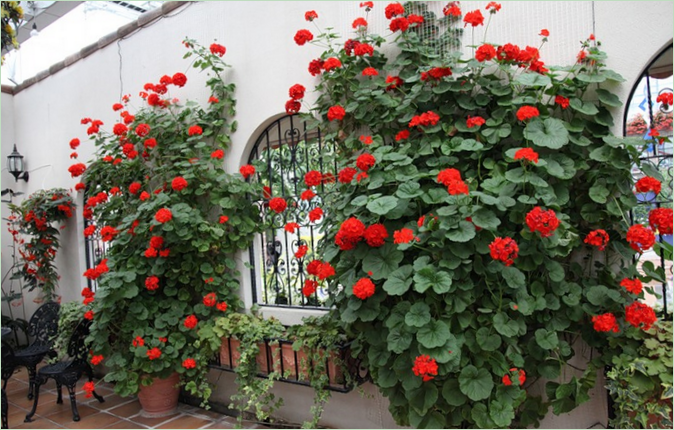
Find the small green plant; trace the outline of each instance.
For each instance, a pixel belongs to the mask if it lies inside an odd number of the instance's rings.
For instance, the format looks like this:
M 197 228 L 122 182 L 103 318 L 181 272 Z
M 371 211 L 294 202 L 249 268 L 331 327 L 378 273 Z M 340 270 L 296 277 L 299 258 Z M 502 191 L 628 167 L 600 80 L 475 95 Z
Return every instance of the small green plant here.
M 282 376 L 273 366 L 267 365 L 268 369 L 260 369 L 259 361 L 264 361 L 268 363 L 269 357 L 266 350 L 266 340 L 282 338 L 284 328 L 277 319 L 264 319 L 256 315 L 237 313 L 233 313 L 225 317 L 220 318 L 216 321 L 212 330 L 200 332 L 200 336 L 212 343 L 224 342 L 228 338 L 233 338 L 239 341 L 238 351 L 232 351 L 237 357 L 234 371 L 236 375 L 237 393 L 232 396 L 230 407 L 238 410 L 238 426 L 242 425 L 244 418 L 253 417 L 259 421 L 266 422 L 270 420 L 273 412 L 283 405 L 283 399 L 275 396 L 271 391 L 276 381 Z M 270 370 L 266 378 L 258 378 L 259 372 Z M 263 354 L 264 360 L 258 360 L 259 355 Z M 261 345 L 265 350 L 261 350 Z
M 627 352 L 613 358 L 613 368 L 607 373 L 608 381 L 607 388 L 614 401 L 615 418 L 610 423 L 613 428 L 672 428 L 672 363 L 673 359 L 672 348 L 672 321 L 658 321 L 650 330 L 643 333 L 635 358 L 633 354 Z
M 49 360 L 52 364 L 62 360 L 68 355 L 68 345 L 71 337 L 79 323 L 81 323 L 85 308 L 83 304 L 77 301 L 73 301 L 61 305 L 59 312 L 59 318 L 58 331 L 54 338 L 54 350 L 57 351 L 57 355 Z

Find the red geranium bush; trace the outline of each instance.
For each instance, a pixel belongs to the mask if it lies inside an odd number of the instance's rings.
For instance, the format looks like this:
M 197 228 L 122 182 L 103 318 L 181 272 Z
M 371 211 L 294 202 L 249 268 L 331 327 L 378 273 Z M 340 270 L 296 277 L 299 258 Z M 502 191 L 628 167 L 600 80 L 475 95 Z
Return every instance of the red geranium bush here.
M 306 81 L 317 75 L 319 98 L 312 112 L 321 119 L 324 139 L 336 142 L 338 180 L 319 193 L 325 217 L 321 259 L 335 268 L 329 283 L 331 300 L 348 332 L 356 336 L 351 349 L 360 353 L 375 383 L 390 401 L 390 409 L 398 424 L 426 428 L 519 428 L 536 424 L 551 406 L 554 413 L 565 413 L 586 400 L 597 373 L 634 340 L 638 331 L 650 327 L 654 313 L 638 301 L 645 293 L 631 284 L 629 290 L 620 283 L 625 280 L 665 279 L 662 267 L 641 275 L 632 262 L 635 252 L 657 247 L 650 227 L 627 225 L 622 214 L 637 204 L 630 167 L 639 164 L 639 154 L 650 141 L 617 138 L 611 134 L 613 108 L 620 104 L 608 88 L 624 79 L 604 67 L 605 55 L 593 35 L 581 44 L 581 54 L 570 59 L 570 66 L 556 67 L 545 63 L 545 43 L 556 35 L 541 30 L 542 42 L 533 33 L 531 46 L 517 46 L 504 40 L 482 45 L 468 58 L 460 58 L 458 44 L 463 26 L 487 42 L 489 36 L 480 34 L 499 16 L 501 5 L 492 1 L 485 9 L 462 14 L 457 1 L 446 5 L 444 17 L 437 18 L 423 2 L 390 3 L 383 11 L 401 53 L 389 59 L 379 49 L 385 40 L 363 27 L 341 47 L 334 45 L 332 33 L 321 33 L 306 41 L 331 47 L 309 65 Z M 579 338 L 598 350 L 582 377 L 546 384 L 546 402 L 527 388 L 538 379 L 557 380 L 574 352 L 574 341 Z M 672 230 L 656 212 L 650 222 L 661 231 Z M 326 62 L 340 66 L 325 71 Z M 373 67 L 379 74 L 362 74 Z M 368 55 L 357 55 L 364 45 Z

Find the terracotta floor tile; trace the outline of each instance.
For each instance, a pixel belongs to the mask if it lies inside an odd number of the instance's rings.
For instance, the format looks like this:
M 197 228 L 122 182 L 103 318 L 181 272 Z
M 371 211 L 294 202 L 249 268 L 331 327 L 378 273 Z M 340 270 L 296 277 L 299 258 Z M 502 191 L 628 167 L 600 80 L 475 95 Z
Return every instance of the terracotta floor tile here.
M 115 429 L 142 429 L 149 428 L 142 425 L 132 421 L 126 420 L 122 420 L 106 428 Z
M 170 420 L 171 420 L 180 415 L 179 413 L 175 413 L 163 417 L 159 417 L 155 418 L 144 417 L 141 415 L 136 416 L 131 420 L 140 424 L 145 425 L 149 427 L 157 427 L 165 423 Z
M 96 399 L 92 395 L 92 399 L 86 399 L 85 404 L 96 409 L 103 411 L 107 411 L 112 409 L 118 406 L 134 401 L 134 398 L 128 397 L 122 397 L 112 394 L 108 396 L 103 396 L 105 401 L 101 403 Z
M 27 411 L 20 409 L 13 409 L 10 407 L 8 411 L 8 425 L 10 429 L 24 423 L 24 421 Z
M 209 426 L 205 427 L 207 429 L 232 429 L 236 428 L 236 419 L 232 417 L 226 417 L 226 418 L 219 420 L 215 422 Z
M 66 427 L 73 429 L 86 429 L 105 428 L 109 426 L 117 423 L 122 420 L 118 417 L 102 412 L 101 412 L 85 417 L 84 417 L 78 422 L 73 422 Z
M 136 400 L 108 410 L 106 411 L 123 418 L 128 418 L 137 415 L 141 410 L 140 403 Z
M 55 429 L 64 428 L 63 426 L 52 421 L 48 419 L 43 418 L 39 418 L 29 423 L 22 423 L 13 428 L 20 429 Z
M 74 422 L 73 420 L 72 411 L 68 401 L 61 405 L 55 405 L 53 412 L 42 412 L 39 414 L 49 419 L 67 427 Z M 85 419 L 89 416 L 99 413 L 99 411 L 85 405 L 78 404 L 78 410 L 81 420 Z M 59 410 L 58 406 L 65 406 Z
M 38 401 L 37 412 L 39 414 L 49 408 L 55 405 L 57 396 L 53 393 L 40 390 Z M 26 396 L 22 395 L 13 395 L 7 399 L 11 406 L 18 407 L 28 410 L 32 409 L 35 400 L 28 400 Z M 69 403 L 67 396 L 64 396 L 64 403 Z
M 179 417 L 154 428 L 163 429 L 197 429 L 209 424 L 212 421 L 203 419 L 196 417 L 187 415 L 183 415 Z

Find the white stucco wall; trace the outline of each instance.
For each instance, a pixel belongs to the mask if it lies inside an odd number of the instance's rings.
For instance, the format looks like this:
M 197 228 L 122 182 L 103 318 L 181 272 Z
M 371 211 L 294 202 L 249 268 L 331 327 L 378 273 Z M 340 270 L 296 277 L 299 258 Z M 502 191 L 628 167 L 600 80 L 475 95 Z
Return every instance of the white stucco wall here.
M 12 96 L 2 93 L 2 158 L 10 153 L 15 142 L 26 159 L 31 175 L 30 182 L 16 182 L 6 171 L 2 171 L 2 185 L 28 194 L 42 188 L 62 187 L 71 188 L 78 181 L 69 177 L 67 169 L 72 163 L 68 141 L 77 136 L 84 142 L 78 150 L 81 162 L 90 160 L 94 149 L 80 123 L 82 116 L 104 120 L 106 130 L 110 130 L 118 116 L 110 107 L 124 94 L 132 94 L 132 105 L 139 105 L 138 92 L 146 82 L 157 82 L 162 75 L 182 71 L 188 74 L 188 86 L 172 94 L 179 98 L 196 98 L 204 102 L 207 96 L 201 84 L 206 79 L 181 58 L 184 52 L 181 42 L 186 35 L 208 46 L 214 39 L 227 47 L 226 61 L 234 67 L 226 74 L 236 85 L 238 131 L 233 136 L 233 143 L 225 158 L 226 169 L 233 173 L 246 161 L 257 132 L 284 111 L 288 88 L 297 82 L 311 88 L 314 80 L 307 71 L 307 64 L 321 53 L 319 48 L 307 45 L 299 47 L 292 40 L 297 29 L 306 28 L 316 32 L 313 24 L 304 21 L 304 12 L 314 8 L 319 14 L 318 24 L 323 28 L 330 27 L 348 37 L 352 31 L 351 22 L 363 12 L 355 2 L 201 2 L 189 3 L 130 35 L 103 48 Z M 614 88 L 624 102 L 643 69 L 659 50 L 672 41 L 673 4 L 665 1 L 635 2 L 517 2 L 503 2 L 503 9 L 493 18 L 486 41 L 540 47 L 540 29 L 550 30 L 549 42 L 540 50 L 546 64 L 568 64 L 574 61 L 581 41 L 594 32 L 609 55 L 608 65 L 626 78 L 627 82 Z M 385 402 L 377 393 L 372 399 L 363 399 L 356 393 L 334 395 L 326 410 L 324 425 L 339 427 L 394 427 Z M 81 216 L 76 220 L 70 220 L 62 234 L 62 248 L 57 260 L 62 278 L 60 284 L 64 300 L 77 300 L 86 280 L 80 275 L 85 271 Z M 294 421 L 306 419 L 311 402 L 312 390 L 278 383 L 275 389 L 286 398 L 286 406 L 281 412 L 282 417 Z M 589 403 L 573 421 L 548 421 L 543 426 L 588 427 L 598 422 L 606 424 L 605 392 L 598 387 L 594 404 Z M 378 2 L 368 18 L 371 30 L 392 39 L 382 12 L 387 2 Z M 219 381 L 213 400 L 226 404 L 232 391 L 230 374 L 214 375 Z M 6 272 L 11 265 L 6 247 L 10 239 L 3 225 L 2 273 Z M 474 34 L 467 28 L 464 44 L 482 42 L 484 27 L 479 27 Z M 242 294 L 250 301 L 249 271 L 242 266 Z M 485 7 L 486 2 L 462 1 L 463 12 Z M 615 111 L 616 133 L 621 132 L 622 109 Z M 286 310 L 285 323 L 297 322 L 299 314 Z M 429 2 L 438 12 L 445 3 Z M 2 204 L 2 217 L 8 216 L 7 206 Z M 307 103 L 316 97 L 308 91 Z M 31 307 L 32 296 L 25 300 Z

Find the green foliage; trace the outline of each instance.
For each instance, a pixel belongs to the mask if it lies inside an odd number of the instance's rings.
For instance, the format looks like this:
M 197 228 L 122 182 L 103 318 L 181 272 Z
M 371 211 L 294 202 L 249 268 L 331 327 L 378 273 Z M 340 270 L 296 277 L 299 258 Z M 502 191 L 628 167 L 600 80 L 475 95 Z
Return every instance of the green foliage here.
M 338 171 L 347 167 L 361 171 L 357 180 L 328 186 L 321 196 L 326 217 L 322 251 L 337 273 L 330 283 L 331 301 L 348 333 L 354 336 L 353 352 L 362 354 L 375 383 L 390 400 L 390 410 L 398 424 L 419 427 L 485 428 L 535 426 L 551 407 L 555 414 L 565 413 L 589 399 L 588 390 L 594 385 L 597 371 L 623 351 L 612 341 L 631 336 L 638 330 L 624 321 L 625 309 L 636 297 L 619 285 L 623 278 L 635 278 L 634 253 L 623 239 L 629 226 L 622 214 L 635 206 L 631 168 L 638 164 L 643 144 L 611 136 L 611 108 L 621 104 L 606 83 L 623 79 L 604 67 L 605 55 L 593 38 L 581 43 L 587 58 L 565 68 L 546 66 L 541 62 L 505 60 L 504 53 L 492 60 L 464 59 L 446 48 L 458 18 L 436 18 L 421 2 L 405 3 L 405 14 L 423 14 L 424 22 L 394 34 L 397 45 L 396 56 L 389 59 L 378 50 L 384 39 L 361 30 L 353 40 L 374 47 L 374 54 L 359 56 L 336 45 L 332 34 L 320 33 L 313 42 L 328 47 L 320 59 L 339 58 L 342 67 L 322 73 L 316 89 L 319 95 L 312 113 L 322 119 L 322 136 L 338 146 L 334 160 Z M 556 387 L 550 383 L 547 402 L 525 390 L 534 379 L 556 379 L 573 354 L 571 346 L 578 337 L 602 353 L 581 377 Z M 381 223 L 389 233 L 383 246 L 371 246 L 359 237 L 346 246 L 338 236 L 344 222 L 354 217 L 367 227 Z M 547 236 L 528 227 L 526 217 L 535 208 L 553 211 L 559 223 Z M 519 253 L 509 262 L 496 260 L 490 249 L 496 238 L 514 238 Z M 591 317 L 611 312 L 619 322 L 620 334 L 594 331 Z M 611 239 L 606 250 L 599 253 L 583 241 L 595 229 L 604 229 Z M 354 294 L 354 284 L 367 277 L 375 284 L 374 294 L 363 299 Z M 454 168 L 461 179 L 444 186 L 438 175 Z M 340 120 L 327 118 L 333 106 L 343 106 L 347 114 Z M 376 160 L 366 171 L 357 160 L 365 152 Z M 438 367 L 420 368 L 414 362 L 427 355 Z M 537 161 L 516 156 L 521 149 L 536 151 Z M 451 68 L 452 76 L 432 77 L 437 68 Z M 362 76 L 366 67 L 376 68 L 379 76 Z M 413 240 L 402 240 L 404 228 L 413 231 Z M 372 137 L 372 143 L 364 146 L 360 136 Z M 479 126 L 468 123 L 477 117 L 485 120 Z M 520 383 L 519 370 L 526 372 L 526 382 Z M 512 385 L 502 382 L 508 374 Z M 402 83 L 390 85 L 396 76 Z
M 610 423 L 613 428 L 672 428 L 672 365 L 673 361 L 672 348 L 672 320 L 668 321 L 659 321 L 649 330 L 640 334 L 637 338 L 638 344 L 636 359 L 633 354 L 625 353 L 613 358 L 612 367 L 607 373 L 607 388 L 614 401 L 615 418 Z
M 249 247 L 255 234 L 260 231 L 259 212 L 252 202 L 261 192 L 261 188 L 247 182 L 238 174 L 227 174 L 217 153 L 227 149 L 235 124 L 231 119 L 235 112 L 234 85 L 225 82 L 220 74 L 228 67 L 220 57 L 188 38 L 184 43 L 190 49 L 185 57 L 194 57 L 193 66 L 210 74 L 206 84 L 211 96 L 207 109 L 194 102 L 176 103 L 160 91 L 152 92 L 132 117 L 126 116 L 129 129 L 120 136 L 97 131 L 90 135 L 97 148 L 96 158 L 86 170 L 82 181 L 87 185 L 85 213 L 95 224 L 96 234 L 111 242 L 105 260 L 96 264 L 104 269 L 89 275 L 98 278 L 99 286 L 91 308 L 94 314 L 91 336 L 93 355 L 103 355 L 109 371 L 105 380 L 116 382 L 116 391 L 123 396 L 138 392 L 140 381 L 148 385 L 154 377 L 164 378 L 177 371 L 187 391 L 206 400 L 212 391 L 206 380 L 207 365 L 220 345 L 200 341 L 200 332 L 210 332 L 216 318 L 239 309 L 242 304 L 238 296 L 240 286 L 235 253 Z M 110 240 L 101 234 L 111 227 L 116 231 Z M 169 210 L 171 220 L 163 219 L 156 214 Z M 174 186 L 174 179 L 187 181 L 184 188 Z M 148 139 L 156 139 L 156 146 L 148 145 Z M 149 127 L 149 132 L 142 132 L 143 123 Z M 181 81 L 174 75 L 172 79 L 176 85 Z
M 1 4 L 1 48 L 3 52 L 7 52 L 12 47 L 19 49 L 19 44 L 16 38 L 16 33 L 23 20 L 23 11 L 20 5 L 20 2 L 14 1 L 2 1 Z M 2 57 L 2 62 L 4 65 L 4 54 Z
M 74 214 L 75 206 L 74 201 L 67 190 L 59 188 L 45 190 L 40 190 L 34 193 L 22 202 L 20 206 L 10 205 L 12 215 L 10 221 L 18 221 L 18 230 L 10 229 L 14 242 L 18 243 L 19 261 L 19 270 L 12 275 L 14 279 L 21 278 L 24 282 L 24 287 L 31 291 L 37 288 L 41 293 L 43 299 L 47 301 L 56 300 L 59 276 L 54 263 L 57 252 L 60 247 L 59 236 L 60 230 L 52 224 L 65 222 Z M 20 235 L 28 236 L 27 240 L 22 240 Z
M 53 348 L 58 354 L 50 360 L 51 364 L 61 361 L 67 357 L 69 341 L 76 328 L 82 321 L 85 307 L 82 303 L 74 301 L 62 304 L 59 309 L 59 314 L 58 331 L 55 336 L 53 342 Z

